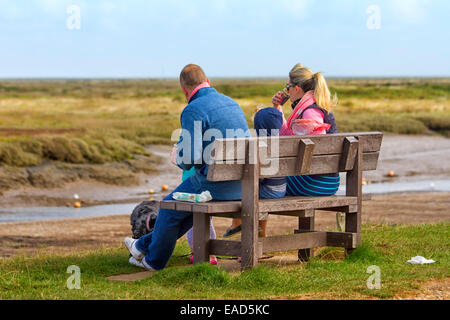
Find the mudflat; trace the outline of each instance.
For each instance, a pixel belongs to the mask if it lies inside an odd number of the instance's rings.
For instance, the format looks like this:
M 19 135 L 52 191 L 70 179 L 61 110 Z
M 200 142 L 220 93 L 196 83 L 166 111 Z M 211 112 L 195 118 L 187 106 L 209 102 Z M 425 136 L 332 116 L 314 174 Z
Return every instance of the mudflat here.
M 153 145 L 146 148 L 146 151 L 150 152 L 159 160 L 154 163 L 155 169 L 160 174 L 150 173 L 142 173 L 133 176 L 134 184 L 130 183 L 119 185 L 103 183 L 89 179 L 81 179 L 55 187 L 42 188 L 28 187 L 19 187 L 12 190 L 4 191 L 0 199 L 0 208 L 17 207 L 54 206 L 64 206 L 73 204 L 75 194 L 79 195 L 84 206 L 106 204 L 139 202 L 152 196 L 156 201 L 161 199 L 168 193 L 161 190 L 161 185 L 167 185 L 171 191 L 181 182 L 181 170 L 170 163 L 169 158 L 171 147 L 162 145 Z M 368 183 L 417 181 L 450 179 L 450 139 L 440 136 L 384 134 L 377 171 L 364 172 L 364 177 Z M 389 171 L 393 171 L 396 175 L 392 177 L 387 176 Z M 154 194 L 149 195 L 149 189 L 154 189 Z M 111 169 L 107 168 L 105 172 L 111 175 Z
M 42 252 L 63 253 L 93 249 L 103 246 L 117 246 L 122 244 L 123 238 L 131 234 L 128 212 L 119 215 L 91 218 L 80 218 L 43 221 L 8 223 L 0 223 L 0 257 L 5 258 L 23 254 L 32 255 Z M 73 204 L 73 194 L 78 194 L 85 205 L 89 205 L 132 202 L 138 203 L 151 197 L 158 201 L 168 193 L 161 191 L 161 186 L 166 183 L 171 191 L 181 182 L 181 170 L 169 163 L 170 146 L 151 146 L 147 150 L 165 160 L 158 164 L 159 175 L 140 175 L 141 183 L 133 186 L 114 186 L 88 181 L 84 181 L 68 184 L 60 188 L 22 188 L 7 191 L 0 199 L 0 207 L 64 206 Z M 384 137 L 377 171 L 364 173 L 365 179 L 370 183 L 415 181 L 419 184 L 425 180 L 450 179 L 450 139 L 437 136 L 425 136 L 393 135 L 389 134 Z M 363 202 L 363 223 L 388 224 L 418 224 L 450 221 L 450 192 L 424 192 L 422 193 L 401 193 L 373 195 L 372 200 Z M 268 235 L 280 234 L 293 232 L 297 224 L 296 218 L 276 216 L 271 216 L 268 227 Z M 331 212 L 318 212 L 316 224 L 318 230 L 331 230 L 336 227 L 336 215 Z M 214 218 L 213 222 L 218 235 L 222 235 L 230 224 L 231 220 L 224 218 Z M 395 177 L 388 177 L 388 171 L 395 171 Z M 147 194 L 150 187 L 156 192 L 152 195 Z M 122 212 L 110 212 L 110 214 L 119 214 Z

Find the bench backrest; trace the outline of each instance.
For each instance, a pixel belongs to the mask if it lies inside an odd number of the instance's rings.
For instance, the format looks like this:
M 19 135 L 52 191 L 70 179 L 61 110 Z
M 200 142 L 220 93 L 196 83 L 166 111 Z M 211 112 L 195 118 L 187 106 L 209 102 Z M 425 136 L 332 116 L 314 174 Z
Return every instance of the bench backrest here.
M 357 154 L 361 151 L 361 171 L 376 170 L 383 134 L 379 132 L 366 132 L 362 133 L 346 133 L 323 135 L 248 138 L 220 139 L 213 142 L 210 164 L 207 177 L 209 181 L 219 181 L 242 180 L 244 176 L 244 170 L 247 164 L 257 164 L 259 178 L 305 175 L 326 174 L 351 171 L 354 167 Z

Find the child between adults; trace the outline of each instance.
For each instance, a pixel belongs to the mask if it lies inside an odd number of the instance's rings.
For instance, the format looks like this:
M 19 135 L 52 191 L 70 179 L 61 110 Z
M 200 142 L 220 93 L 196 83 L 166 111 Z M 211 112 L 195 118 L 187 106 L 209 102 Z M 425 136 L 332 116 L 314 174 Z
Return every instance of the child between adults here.
M 283 116 L 281 112 L 274 108 L 270 107 L 259 110 L 254 117 L 254 127 L 258 136 L 278 136 L 283 123 Z M 268 178 L 260 179 L 259 188 L 259 197 L 262 199 L 276 199 L 284 197 L 286 194 L 286 177 L 278 177 L 276 178 Z M 242 219 L 233 219 L 232 224 L 226 231 L 223 237 L 228 237 L 241 231 L 241 225 Z M 259 222 L 259 237 L 266 237 L 267 215 L 260 215 Z
M 194 246 L 193 241 L 193 228 L 191 228 L 187 233 L 187 238 L 188 242 L 191 252 L 190 258 L 190 262 L 193 263 L 193 250 Z M 192 176 L 195 175 L 195 168 L 191 168 L 190 170 L 183 170 L 182 178 L 182 182 L 188 179 Z M 174 145 L 170 156 L 172 164 L 176 165 L 177 145 Z M 216 239 L 216 233 L 214 227 L 212 223 L 212 217 L 210 217 L 210 239 Z M 217 262 L 217 257 L 214 255 L 210 255 L 210 264 L 213 265 L 217 265 L 218 261 Z

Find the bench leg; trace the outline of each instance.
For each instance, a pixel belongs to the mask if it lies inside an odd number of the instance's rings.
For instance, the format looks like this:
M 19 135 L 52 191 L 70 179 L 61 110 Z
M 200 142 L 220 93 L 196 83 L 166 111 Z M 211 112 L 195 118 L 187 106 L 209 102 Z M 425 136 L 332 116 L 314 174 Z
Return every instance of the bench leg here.
M 243 213 L 242 233 L 241 236 L 242 251 L 241 270 L 245 270 L 255 268 L 258 264 L 258 215 L 256 214 L 252 215 L 247 213 Z
M 310 216 L 312 217 L 299 217 L 299 224 L 298 226 L 300 231 L 308 232 L 309 231 L 314 231 L 314 216 Z M 308 249 L 300 249 L 298 252 L 298 256 L 299 260 L 305 262 L 309 260 L 310 258 L 314 256 L 314 250 L 315 249 L 312 248 Z
M 356 206 L 349 206 L 346 212 L 345 219 L 345 231 L 348 232 L 357 233 L 358 237 L 356 245 L 359 245 L 361 241 L 361 230 L 362 186 L 362 150 L 361 145 L 358 145 L 357 153 L 353 170 L 347 172 L 346 177 L 346 196 L 356 196 L 358 199 Z M 351 253 L 355 248 L 345 248 L 345 254 L 347 255 Z
M 210 217 L 203 213 L 193 213 L 193 227 L 194 257 L 194 264 L 202 263 L 209 261 L 209 251 L 210 229 Z
M 248 163 L 246 160 L 242 182 L 242 200 L 241 204 L 242 220 L 241 245 L 241 252 L 242 256 L 241 265 L 241 270 L 251 269 L 257 266 L 258 262 L 259 249 L 258 236 L 259 206 L 259 169 L 258 144 L 257 140 L 250 139 L 248 149 Z
M 361 239 L 361 215 L 358 209 L 356 212 L 346 212 L 345 217 L 345 232 L 348 232 L 357 233 L 358 235 L 357 245 L 360 245 Z M 355 248 L 345 248 L 345 255 L 348 255 L 352 253 Z

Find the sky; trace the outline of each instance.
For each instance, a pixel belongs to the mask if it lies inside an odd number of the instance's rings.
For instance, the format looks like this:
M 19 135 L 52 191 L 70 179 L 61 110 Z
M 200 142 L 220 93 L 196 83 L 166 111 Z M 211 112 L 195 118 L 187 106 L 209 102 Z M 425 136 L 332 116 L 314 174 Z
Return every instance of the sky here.
M 450 76 L 450 1 L 444 0 L 207 0 L 0 0 L 0 78 L 176 78 L 185 64 L 192 63 L 201 65 L 209 77 L 287 77 L 289 71 L 296 63 L 301 62 L 312 69 L 333 77 Z

